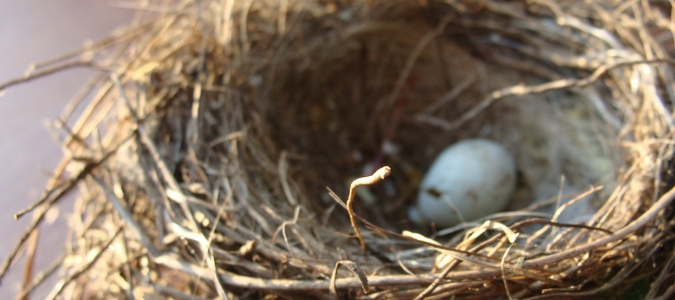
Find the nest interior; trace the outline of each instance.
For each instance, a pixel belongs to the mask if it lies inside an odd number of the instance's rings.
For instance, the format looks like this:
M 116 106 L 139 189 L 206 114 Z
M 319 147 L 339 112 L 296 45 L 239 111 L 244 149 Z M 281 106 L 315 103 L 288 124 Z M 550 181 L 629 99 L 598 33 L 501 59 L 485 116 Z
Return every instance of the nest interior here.
M 655 6 L 621 5 L 622 1 L 562 1 L 313 1 L 223 1 L 137 4 L 148 12 L 137 25 L 86 50 L 99 53 L 87 61 L 111 74 L 98 84 L 98 93 L 63 142 L 72 155 L 64 159 L 65 181 L 79 182 L 81 192 L 63 283 L 51 296 L 66 293 L 72 297 L 111 295 L 246 298 L 273 295 L 283 298 L 343 296 L 361 298 L 465 297 L 488 298 L 586 297 L 630 292 L 667 297 L 672 268 L 671 221 L 668 165 L 672 152 L 673 117 L 672 33 L 667 25 L 670 10 Z M 411 225 L 405 211 L 413 204 L 420 179 L 438 153 L 457 140 L 482 136 L 500 142 L 514 155 L 518 170 L 518 188 L 508 212 L 487 218 L 498 223 L 471 222 L 440 232 Z M 386 164 L 394 170 L 388 179 L 369 188 L 357 204 L 356 213 L 371 223 L 362 231 L 371 254 L 365 255 L 353 237 L 347 213 L 327 192 L 328 186 L 345 200 L 350 181 Z M 647 262 L 662 257 L 669 263 L 654 269 Z M 433 240 L 417 234 L 396 235 L 404 229 L 432 236 Z M 59 198 L 45 198 L 48 206 Z
M 331 198 L 323 197 L 327 185 L 346 195 L 347 179 L 359 174 L 365 176 L 381 165 L 389 165 L 396 171 L 390 178 L 388 195 L 381 186 L 377 196 L 363 212 L 384 224 L 389 220 L 405 220 L 405 209 L 414 197 L 421 176 L 439 152 L 455 141 L 473 137 L 487 137 L 508 147 L 515 157 L 522 177 L 519 192 L 511 208 L 518 209 L 531 202 L 556 196 L 561 188 L 561 176 L 566 176 L 570 189 L 579 191 L 591 185 L 612 184 L 620 159 L 616 144 L 619 129 L 601 117 L 611 115 L 604 103 L 596 101 L 602 96 L 577 89 L 505 98 L 478 109 L 476 105 L 489 103 L 492 92 L 522 84 L 539 84 L 556 77 L 554 71 L 542 66 L 538 71 L 547 75 L 543 79 L 528 70 L 486 62 L 483 56 L 508 55 L 495 50 L 472 48 L 489 38 L 480 28 L 469 30 L 461 24 L 450 24 L 455 15 L 425 7 L 413 8 L 348 24 L 336 33 L 326 32 L 299 47 L 303 53 L 274 61 L 279 64 L 267 78 L 270 85 L 260 85 L 267 98 L 260 99 L 263 137 L 270 139 L 267 156 L 274 158 L 284 151 L 294 157 L 288 175 L 301 185 L 300 201 L 317 211 L 334 202 Z

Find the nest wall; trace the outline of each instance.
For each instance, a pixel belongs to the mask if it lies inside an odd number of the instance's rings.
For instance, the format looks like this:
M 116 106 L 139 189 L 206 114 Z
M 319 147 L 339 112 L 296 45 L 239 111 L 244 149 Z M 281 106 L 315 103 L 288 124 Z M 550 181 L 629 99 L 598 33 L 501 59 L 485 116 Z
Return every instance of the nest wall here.
M 113 295 L 203 297 L 356 298 L 525 298 L 614 296 L 629 290 L 645 296 L 668 296 L 672 269 L 670 172 L 673 87 L 671 49 L 653 38 L 664 31 L 667 9 L 613 1 L 550 3 L 546 1 L 227 1 L 160 3 L 161 11 L 117 36 L 112 43 L 96 43 L 89 51 L 111 50 L 90 62 L 112 74 L 100 83 L 98 94 L 63 144 L 72 154 L 63 161 L 81 192 L 62 284 L 52 296 L 97 297 Z M 519 174 L 518 188 L 508 212 L 446 230 L 416 227 L 406 220 L 406 208 L 413 203 L 420 179 L 437 154 L 454 141 L 481 136 L 501 142 L 515 157 Z M 375 200 L 359 202 L 356 212 L 368 222 L 363 231 L 370 254 L 364 254 L 353 236 L 346 210 L 326 191 L 327 186 L 345 200 L 351 178 L 369 174 L 383 164 L 395 170 L 386 181 L 370 188 Z M 433 238 L 401 233 L 408 229 Z M 668 263 L 654 267 L 649 263 L 663 259 Z

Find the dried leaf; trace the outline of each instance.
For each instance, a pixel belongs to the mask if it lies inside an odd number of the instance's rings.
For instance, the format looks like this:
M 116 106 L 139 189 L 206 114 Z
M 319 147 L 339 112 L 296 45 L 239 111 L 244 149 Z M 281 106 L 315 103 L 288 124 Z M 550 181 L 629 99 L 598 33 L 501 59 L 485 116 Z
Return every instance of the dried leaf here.
M 367 294 L 368 284 L 368 280 L 365 274 L 358 266 L 355 262 L 346 260 L 336 262 L 336 264 L 331 277 L 329 289 L 331 295 L 335 296 L 336 300 L 338 298 L 337 291 L 336 282 L 337 272 L 340 265 L 342 265 L 346 267 L 359 278 L 364 294 Z

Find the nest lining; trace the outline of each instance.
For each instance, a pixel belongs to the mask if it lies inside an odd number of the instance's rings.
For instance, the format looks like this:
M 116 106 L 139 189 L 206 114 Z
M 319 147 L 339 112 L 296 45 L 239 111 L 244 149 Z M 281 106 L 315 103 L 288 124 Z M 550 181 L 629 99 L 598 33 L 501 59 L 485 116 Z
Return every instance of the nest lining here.
M 579 12 L 574 0 L 563 4 L 478 1 L 445 1 L 297 2 L 268 3 L 264 1 L 195 3 L 187 1 L 171 5 L 158 17 L 115 38 L 123 54 L 112 60 L 92 60 L 112 73 L 85 114 L 65 143 L 73 157 L 63 160 L 81 189 L 73 242 L 64 283 L 78 282 L 55 290 L 54 294 L 91 297 L 117 294 L 222 297 L 234 296 L 327 297 L 327 291 L 358 298 L 465 297 L 572 297 L 607 292 L 642 269 L 645 257 L 656 257 L 669 235 L 670 210 L 662 210 L 670 200 L 662 171 L 671 153 L 671 130 L 672 69 L 667 63 L 655 64 L 666 50 L 635 31 L 610 22 L 611 1 L 598 2 Z M 489 231 L 475 240 L 469 235 L 481 222 L 468 223 L 440 233 L 409 225 L 404 211 L 413 200 L 420 177 L 437 154 L 454 141 L 477 136 L 491 138 L 505 145 L 516 157 L 521 181 L 511 208 L 522 210 L 489 218 L 521 234 L 515 245 L 506 240 L 507 231 Z M 357 206 L 357 213 L 372 224 L 364 232 L 371 254 L 365 256 L 351 235 L 347 214 L 325 190 L 326 186 L 346 196 L 348 180 L 385 163 L 395 170 L 387 181 L 369 188 L 378 202 Z M 649 14 L 656 25 L 665 18 L 647 6 L 614 11 L 622 17 Z M 648 295 L 662 295 L 670 264 L 648 277 L 655 282 Z M 421 238 L 391 234 L 406 229 L 433 236 L 445 249 Z M 550 217 L 568 199 L 574 199 L 560 216 Z M 649 53 L 635 44 L 650 43 Z M 549 198 L 549 208 L 536 208 Z M 585 214 L 582 226 L 574 217 Z M 96 137 L 96 125 L 104 138 Z M 574 222 L 573 226 L 550 222 Z M 92 47 L 111 47 L 105 42 Z

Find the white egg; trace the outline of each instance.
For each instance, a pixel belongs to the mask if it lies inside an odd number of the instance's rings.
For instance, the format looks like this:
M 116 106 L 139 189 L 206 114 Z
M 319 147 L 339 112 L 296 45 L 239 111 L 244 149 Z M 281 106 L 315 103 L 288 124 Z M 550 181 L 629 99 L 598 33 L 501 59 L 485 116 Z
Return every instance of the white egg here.
M 506 149 L 498 143 L 484 139 L 471 139 L 458 142 L 444 150 L 433 163 L 422 181 L 417 199 L 417 207 L 410 209 L 411 221 L 423 224 L 433 222 L 440 228 L 444 228 L 456 225 L 464 221 L 468 222 L 503 210 L 507 205 L 514 191 L 516 182 L 516 169 L 514 159 Z

